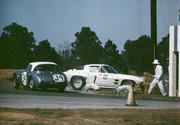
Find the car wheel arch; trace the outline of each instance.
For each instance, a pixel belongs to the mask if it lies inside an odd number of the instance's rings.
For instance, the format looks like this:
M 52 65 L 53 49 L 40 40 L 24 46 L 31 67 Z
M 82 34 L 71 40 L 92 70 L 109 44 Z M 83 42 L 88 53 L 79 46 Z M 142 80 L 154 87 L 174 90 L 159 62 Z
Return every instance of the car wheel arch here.
M 121 85 L 129 85 L 131 83 L 135 84 L 136 86 L 136 82 L 132 80 L 126 79 L 124 79 L 121 83 Z M 129 84 L 126 84 L 128 83 L 129 81 Z
M 28 76 L 28 82 L 29 84 L 32 78 L 34 82 L 34 86 L 37 87 L 38 87 L 40 83 L 39 78 L 37 75 L 32 73 L 32 74 Z
M 76 76 L 72 76 L 70 80 L 70 82 L 71 82 L 73 78 L 78 77 L 83 78 L 86 83 L 86 78 L 82 76 L 78 75 L 74 75 Z

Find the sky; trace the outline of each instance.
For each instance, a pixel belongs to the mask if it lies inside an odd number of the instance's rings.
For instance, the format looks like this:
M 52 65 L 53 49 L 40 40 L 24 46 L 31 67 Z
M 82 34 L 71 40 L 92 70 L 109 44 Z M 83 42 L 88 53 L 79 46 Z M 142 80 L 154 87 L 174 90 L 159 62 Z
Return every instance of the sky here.
M 91 31 L 94 31 L 103 45 L 110 39 L 116 44 L 120 54 L 123 49 L 124 45 L 127 40 L 135 40 L 144 35 L 150 36 L 151 28 L 150 30 L 151 25 L 150 20 L 151 20 L 150 13 L 150 0 L 0 0 L 0 36 L 2 33 L 4 27 L 10 25 L 14 22 L 24 27 L 28 28 L 28 31 L 34 33 L 34 37 L 38 43 L 39 42 L 46 39 L 50 42 L 51 46 L 56 48 L 57 51 L 59 46 L 60 45 L 64 46 L 64 42 L 70 43 L 74 42 L 76 38 L 74 33 L 80 32 L 82 27 L 90 27 Z M 159 43 L 169 32 L 169 25 L 180 25 L 179 18 L 180 0 L 157 0 L 157 42 Z

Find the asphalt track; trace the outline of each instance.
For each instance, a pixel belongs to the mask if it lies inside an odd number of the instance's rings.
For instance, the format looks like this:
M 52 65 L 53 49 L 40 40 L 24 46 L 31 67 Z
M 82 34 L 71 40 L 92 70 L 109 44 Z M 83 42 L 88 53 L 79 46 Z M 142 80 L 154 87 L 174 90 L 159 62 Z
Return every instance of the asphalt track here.
M 15 108 L 31 108 L 50 109 L 54 109 L 58 108 L 67 109 L 79 109 L 83 108 L 96 109 L 175 109 L 180 108 L 180 101 L 175 101 L 171 100 L 169 101 L 161 99 L 162 100 L 154 99 L 136 99 L 136 104 L 137 102 L 138 106 L 124 106 L 127 102 L 127 98 L 114 96 L 98 95 L 83 93 L 78 92 L 71 89 L 71 87 L 67 87 L 65 92 L 59 92 L 55 89 L 52 89 L 45 91 L 38 90 L 34 91 L 27 89 L 21 87 L 19 90 L 16 90 L 11 86 L 6 85 L 2 86 L 1 84 L 0 89 L 0 107 Z

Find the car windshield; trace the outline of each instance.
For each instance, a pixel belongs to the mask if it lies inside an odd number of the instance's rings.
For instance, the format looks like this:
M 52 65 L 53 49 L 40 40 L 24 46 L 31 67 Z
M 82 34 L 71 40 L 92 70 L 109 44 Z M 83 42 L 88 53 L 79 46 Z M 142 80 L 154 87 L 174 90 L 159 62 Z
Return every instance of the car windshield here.
M 84 70 L 84 65 L 82 66 L 80 66 L 74 69 L 78 70 Z
M 60 71 L 57 65 L 47 64 L 42 64 L 44 65 L 40 65 L 36 66 L 37 67 L 33 70 L 36 71 Z
M 30 63 L 26 69 L 26 71 L 31 71 L 32 65 Z
M 109 66 L 102 66 L 101 71 L 101 72 L 114 73 L 118 73 L 113 67 Z

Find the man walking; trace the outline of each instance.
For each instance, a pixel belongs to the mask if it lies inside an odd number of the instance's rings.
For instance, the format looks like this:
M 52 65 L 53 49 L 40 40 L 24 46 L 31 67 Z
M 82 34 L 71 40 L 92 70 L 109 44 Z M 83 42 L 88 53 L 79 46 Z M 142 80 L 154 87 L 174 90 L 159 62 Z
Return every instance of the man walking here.
M 153 63 L 155 66 L 155 72 L 154 79 L 151 83 L 148 91 L 149 96 L 152 90 L 155 86 L 158 82 L 158 84 L 159 88 L 163 96 L 166 96 L 167 94 L 164 88 L 163 84 L 164 80 L 163 69 L 158 60 L 156 58 Z

